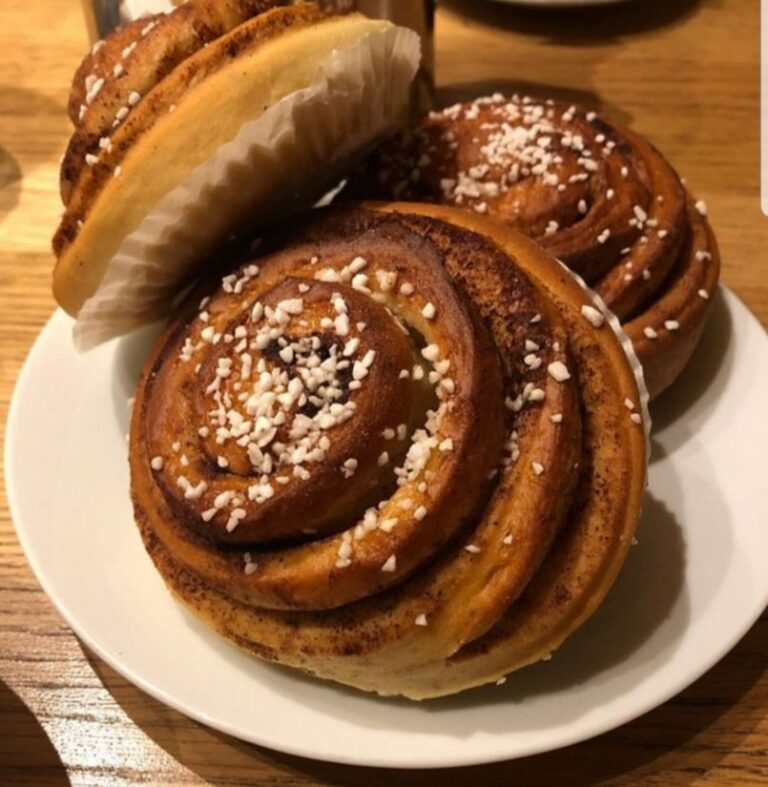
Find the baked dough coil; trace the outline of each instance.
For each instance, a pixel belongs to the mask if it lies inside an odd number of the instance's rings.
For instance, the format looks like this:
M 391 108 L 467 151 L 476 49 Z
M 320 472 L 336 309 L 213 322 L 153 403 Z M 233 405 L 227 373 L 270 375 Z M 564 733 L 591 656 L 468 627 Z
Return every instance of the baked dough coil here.
M 706 205 L 693 199 L 668 161 L 641 135 L 612 123 L 584 108 L 547 100 L 496 95 L 434 112 L 375 152 L 351 183 L 347 194 L 356 198 L 403 199 L 452 205 L 493 217 L 529 235 L 581 277 L 601 296 L 609 308 L 619 317 L 641 360 L 650 394 L 655 397 L 678 377 L 700 337 L 719 277 L 720 262 L 717 244 L 706 219 Z
M 454 209 L 403 204 L 312 211 L 274 230 L 222 276 L 193 294 L 158 340 L 146 363 L 137 393 L 130 439 L 132 492 L 136 516 L 147 550 L 173 593 L 213 628 L 256 656 L 362 689 L 417 698 L 448 694 L 493 680 L 548 655 L 597 608 L 621 566 L 637 523 L 645 478 L 644 417 L 639 384 L 621 343 L 586 293 L 558 263 L 519 233 Z
M 232 31 L 236 27 L 274 7 L 286 4 L 277 0 L 188 0 L 170 13 L 160 13 L 138 19 L 116 30 L 106 39 L 97 43 L 82 61 L 73 78 L 68 105 L 68 114 L 75 128 L 62 160 L 60 172 L 60 189 L 63 202 L 67 205 L 78 182 L 92 165 L 106 152 L 116 162 L 143 128 L 136 126 L 129 136 L 114 133 L 126 120 L 135 106 L 179 65 L 203 48 Z M 97 180 L 108 174 L 105 166 L 98 166 Z M 230 58 L 242 44 L 230 42 Z M 143 127 L 148 127 L 150 115 L 144 114 Z M 66 233 L 60 233 L 57 243 L 63 243 Z
M 419 39 L 415 32 L 358 14 L 326 15 L 314 2 L 267 9 L 275 3 L 252 0 L 192 0 L 166 15 L 115 32 L 86 61 L 75 84 L 86 93 L 83 120 L 78 123 L 62 166 L 66 207 L 52 243 L 57 259 L 53 274 L 53 290 L 58 303 L 75 318 L 76 345 L 82 350 L 167 315 L 176 295 L 198 274 L 200 265 L 230 235 L 265 227 L 279 218 L 315 204 L 377 142 L 391 134 L 404 119 L 420 55 Z

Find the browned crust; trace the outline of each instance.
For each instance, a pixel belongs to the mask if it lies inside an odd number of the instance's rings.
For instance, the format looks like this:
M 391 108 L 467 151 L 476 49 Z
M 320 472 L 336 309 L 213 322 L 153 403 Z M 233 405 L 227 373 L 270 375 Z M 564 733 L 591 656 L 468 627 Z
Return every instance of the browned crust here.
M 462 644 L 491 636 L 533 575 L 546 577 L 546 568 L 535 572 L 555 531 L 552 524 L 570 510 L 568 482 L 548 493 L 549 515 L 530 496 L 530 454 L 513 468 L 512 476 L 504 481 L 502 497 L 517 500 L 516 514 L 540 512 L 524 527 L 515 530 L 516 515 L 492 516 L 489 510 L 457 544 L 441 551 L 441 557 L 398 586 L 376 596 L 326 612 L 274 612 L 237 601 L 235 586 L 212 588 L 181 563 L 161 534 L 163 514 L 146 483 L 145 463 L 136 416 L 132 431 L 132 478 L 137 515 L 147 548 L 173 591 L 215 629 L 254 654 L 362 688 L 417 697 L 448 693 L 489 680 L 547 654 L 597 606 L 619 569 L 637 520 L 644 481 L 644 441 L 642 428 L 631 422 L 623 399 L 638 397 L 636 384 L 620 345 L 607 327 L 595 332 L 579 314 L 580 306 L 588 301 L 573 281 L 532 244 L 496 224 L 448 209 L 397 204 L 379 209 L 397 214 L 380 223 L 364 212 L 349 211 L 347 230 L 372 225 L 405 227 L 446 251 L 458 247 L 462 263 L 470 262 L 468 272 L 457 258 L 445 263 L 474 301 L 485 288 L 482 258 L 489 254 L 488 237 L 510 256 L 504 266 L 522 265 L 539 294 L 533 301 L 503 290 L 484 302 L 484 318 L 498 342 L 505 305 L 530 316 L 530 309 L 541 310 L 546 324 L 565 323 L 555 333 L 570 345 L 569 360 L 578 370 L 582 405 L 589 427 L 584 444 L 572 433 L 559 452 L 563 471 L 576 460 L 569 451 L 582 451 L 580 504 L 569 514 L 566 535 L 576 529 L 580 537 L 566 536 L 568 559 L 579 567 L 579 581 L 557 590 L 559 603 L 552 608 L 546 592 L 539 608 L 541 630 L 508 635 L 502 649 L 482 645 L 469 672 L 445 662 Z M 518 427 L 526 433 L 554 428 L 541 409 L 526 410 Z M 505 554 L 502 571 L 497 561 L 498 540 L 511 527 L 515 532 L 515 549 Z M 461 549 L 468 539 L 483 546 L 480 555 L 469 555 Z M 412 626 L 416 613 L 427 612 L 431 624 L 423 629 Z M 333 220 L 314 214 L 318 227 L 327 220 L 333 237 Z M 557 466 L 557 454 L 543 460 Z M 143 394 L 141 385 L 136 404 L 140 408 Z M 462 237 L 474 246 L 461 247 Z M 589 472 L 597 464 L 601 473 Z
M 87 55 L 76 72 L 70 93 L 69 114 L 75 128 L 62 161 L 60 179 L 62 199 L 65 205 L 69 202 L 72 192 L 86 167 L 86 154 L 100 156 L 99 141 L 112 138 L 117 121 L 116 114 L 122 107 L 131 108 L 129 98 L 134 92 L 143 98 L 174 69 L 194 53 L 247 20 L 283 3 L 273 0 L 190 0 L 167 14 L 159 14 L 137 20 L 117 30 Z M 86 79 L 104 79 L 104 85 L 90 102 L 87 98 Z
M 555 129 L 547 149 L 565 160 L 555 169 L 565 187 L 561 193 L 538 177 L 527 177 L 497 198 L 461 196 L 461 207 L 472 210 L 487 204 L 487 214 L 531 236 L 591 284 L 626 326 L 646 367 L 651 396 L 657 395 L 679 375 L 701 332 L 707 312 L 706 303 L 682 308 L 683 301 L 701 288 L 712 294 L 717 282 L 719 258 L 710 227 L 696 231 L 696 224 L 707 223 L 704 217 L 691 215 L 690 202 L 678 175 L 660 153 L 642 136 L 582 109 L 557 102 L 529 100 L 542 107 Z M 449 199 L 440 186 L 441 178 L 453 178 L 481 161 L 484 127 L 494 111 L 492 101 L 469 113 L 473 103 L 425 118 L 418 126 L 374 153 L 358 179 L 352 181 L 348 194 L 391 198 L 399 192 L 408 199 L 446 204 Z M 567 179 L 575 173 L 570 144 L 564 148 L 560 134 L 583 137 L 597 165 L 589 180 L 572 183 Z M 649 342 L 642 332 L 646 325 L 665 335 L 664 322 L 671 320 L 681 323 L 674 336 Z M 642 235 L 631 227 L 636 206 L 642 210 L 648 222 Z M 700 251 L 713 255 L 706 274 L 690 258 Z M 431 159 L 427 165 L 413 170 L 418 177 L 410 178 L 414 163 L 426 152 Z M 579 198 L 589 206 L 584 216 L 575 209 Z M 559 225 L 554 233 L 545 231 L 552 220 Z M 697 288 L 689 286 L 696 278 Z
M 623 321 L 627 320 L 660 291 L 680 257 L 688 234 L 685 192 L 678 175 L 659 151 L 642 136 L 624 127 L 616 127 L 615 133 L 618 138 L 631 142 L 627 155 L 635 161 L 635 169 L 641 172 L 650 197 L 647 209 L 649 220 L 659 222 L 656 233 L 651 229 L 644 235 L 648 242 L 634 245 L 631 253 L 623 256 L 620 251 L 612 268 L 598 280 L 590 282 L 612 311 Z M 661 238 L 658 228 L 663 228 L 666 234 Z
M 566 526 L 520 598 L 488 633 L 468 644 L 444 664 L 449 670 L 483 657 L 504 674 L 549 656 L 597 610 L 616 578 L 630 548 L 640 514 L 645 483 L 645 445 L 641 432 L 628 420 L 625 401 L 628 397 L 637 406 L 634 393 L 622 400 L 620 392 L 634 387 L 622 347 L 611 337 L 601 333 L 599 350 L 595 343 L 595 332 L 582 320 L 569 320 L 571 347 L 579 377 L 582 414 L 582 451 L 578 461 L 580 470 L 576 497 Z M 493 228 L 487 221 L 468 216 L 460 222 L 470 229 L 485 229 L 503 249 L 520 245 L 513 231 Z M 559 271 L 559 276 L 541 275 L 536 274 L 546 291 L 564 308 L 568 303 L 572 282 Z M 429 209 L 429 214 L 459 222 L 453 211 Z M 443 694 L 438 680 L 429 695 Z M 485 682 L 473 675 L 472 683 Z
M 718 283 L 721 263 L 718 245 L 709 224 L 694 206 L 693 199 L 689 194 L 687 202 L 689 232 L 675 267 L 656 298 L 641 311 L 624 324 L 624 328 L 633 345 L 644 370 L 645 380 L 651 397 L 658 396 L 677 379 L 688 362 L 698 342 L 707 320 Z M 649 328 L 656 334 L 652 339 L 644 332 Z
M 255 51 L 288 30 L 306 27 L 329 18 L 313 4 L 306 3 L 300 5 L 273 9 L 248 20 L 188 55 L 144 94 L 125 119 L 111 133 L 111 149 L 100 150 L 95 165 L 80 168 L 77 178 L 77 187 L 73 190 L 53 241 L 53 249 L 60 260 L 74 240 L 105 185 L 113 176 L 128 152 L 155 123 L 158 118 L 165 115 L 182 101 L 190 87 L 200 82 L 242 54 Z M 125 98 L 123 87 L 115 86 L 113 91 L 107 91 L 100 104 L 92 104 L 93 111 L 109 115 L 110 127 Z M 153 41 L 156 30 L 152 30 L 145 41 Z M 186 7 L 181 5 L 171 16 Z
M 86 85 L 86 78 L 90 75 L 107 80 L 114 77 L 113 67 L 122 60 L 122 50 L 142 38 L 141 31 L 149 24 L 157 21 L 162 15 L 158 14 L 136 20 L 115 30 L 105 39 L 96 43 L 82 60 L 72 79 L 67 109 L 69 118 L 75 127 L 80 126 L 85 119 L 87 90 Z M 83 118 L 79 116 L 84 111 Z M 85 110 L 80 109 L 85 105 Z
M 134 440 L 134 472 L 147 497 L 164 513 L 155 520 L 155 530 L 178 557 L 215 584 L 241 588 L 240 596 L 260 605 L 297 607 L 337 606 L 370 591 L 372 577 L 376 587 L 391 584 L 378 568 L 390 553 L 397 551 L 404 575 L 437 552 L 477 504 L 477 497 L 494 462 L 501 436 L 497 414 L 503 398 L 494 381 L 493 361 L 497 352 L 470 318 L 473 312 L 462 298 L 452 306 L 449 281 L 440 267 L 432 270 L 437 254 L 471 263 L 474 254 L 487 254 L 478 239 L 450 235 L 450 228 L 417 227 L 417 234 L 403 227 L 404 221 L 347 211 L 312 221 L 310 216 L 284 230 L 268 244 L 282 250 L 277 256 L 258 259 L 262 272 L 252 290 L 246 289 L 242 297 L 249 301 L 284 276 L 311 279 L 316 269 L 307 264 L 315 249 L 322 249 L 323 266 L 339 265 L 360 253 L 371 260 L 390 255 L 388 245 L 409 251 L 396 262 L 399 279 L 409 281 L 437 305 L 441 318 L 428 325 L 410 299 L 400 298 L 401 306 L 389 305 L 406 324 L 418 326 L 425 342 L 453 346 L 452 372 L 459 386 L 447 428 L 452 429 L 456 449 L 442 459 L 428 497 L 411 486 L 403 490 L 415 507 L 429 503 L 431 514 L 423 522 L 405 518 L 391 536 L 366 539 L 354 565 L 334 575 L 330 586 L 321 578 L 331 570 L 341 537 L 271 553 L 259 559 L 261 570 L 251 578 L 242 576 L 242 565 L 219 557 L 215 546 L 207 547 L 185 534 L 186 529 L 167 505 L 167 485 L 162 495 L 147 470 L 148 422 L 144 402 L 166 392 L 185 391 L 199 384 L 192 378 L 176 386 L 177 353 L 186 335 L 194 345 L 199 327 L 193 322 L 190 329 L 175 324 L 159 342 L 164 352 L 148 367 L 135 404 L 142 424 Z M 508 379 L 542 379 L 542 372 L 530 373 L 523 362 L 522 330 L 537 336 L 544 328 L 527 328 L 527 319 L 537 310 L 546 313 L 546 306 L 533 300 L 523 314 L 519 313 L 532 294 L 528 285 L 498 260 L 498 278 L 493 287 L 472 281 L 471 301 L 480 302 L 485 319 L 493 319 Z M 548 427 L 549 437 L 539 445 L 541 458 L 552 466 L 552 479 L 570 475 L 568 433 L 579 425 L 574 413 L 567 428 Z M 188 416 L 177 399 L 179 424 L 170 413 L 161 418 L 165 447 L 179 439 L 190 458 L 194 449 L 182 427 Z M 530 488 L 538 522 L 552 521 L 549 540 L 565 511 L 555 514 L 542 481 Z M 556 385 L 546 407 L 536 408 L 538 423 L 553 407 L 572 412 L 563 396 L 570 387 Z M 294 517 L 313 526 L 307 509 L 293 503 Z M 502 281 L 511 288 L 501 306 L 495 299 Z M 216 325 L 216 297 L 205 307 Z M 526 434 L 534 424 L 521 417 L 520 433 Z M 537 538 L 530 545 L 534 551 L 549 542 Z M 321 502 L 313 495 L 304 505 L 319 507 Z M 170 366 L 172 375 L 166 381 L 163 366 Z M 394 395 L 390 381 L 384 395 Z M 531 565 L 520 565 L 525 576 Z M 196 439 L 194 425 L 187 429 Z M 362 402 L 361 417 L 367 417 Z

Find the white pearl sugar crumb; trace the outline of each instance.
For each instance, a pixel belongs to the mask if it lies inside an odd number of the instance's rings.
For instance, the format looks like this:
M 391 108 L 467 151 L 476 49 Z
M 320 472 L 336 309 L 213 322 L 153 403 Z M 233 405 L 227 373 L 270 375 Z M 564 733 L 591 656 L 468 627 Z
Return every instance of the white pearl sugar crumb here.
M 549 375 L 558 382 L 566 382 L 571 376 L 565 364 L 560 361 L 554 361 L 549 364 L 547 368 Z
M 422 349 L 421 354 L 425 359 L 431 362 L 437 361 L 440 353 L 439 348 L 436 344 L 430 344 Z
M 581 313 L 593 327 L 598 328 L 604 324 L 605 318 L 603 314 L 595 307 L 587 305 L 583 305 L 581 308 Z
M 425 627 L 428 625 L 427 617 L 425 613 L 420 613 L 415 619 L 415 625 Z

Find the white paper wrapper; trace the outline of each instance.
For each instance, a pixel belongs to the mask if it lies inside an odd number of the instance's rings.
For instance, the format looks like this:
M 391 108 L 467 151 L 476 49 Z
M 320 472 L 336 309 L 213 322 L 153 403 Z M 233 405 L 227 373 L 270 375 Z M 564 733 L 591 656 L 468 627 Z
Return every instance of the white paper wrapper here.
M 410 98 L 410 86 L 421 60 L 419 35 L 408 29 L 392 26 L 371 31 L 353 43 L 335 50 L 321 65 L 312 84 L 276 102 L 255 119 L 243 125 L 235 138 L 221 147 L 213 157 L 190 172 L 185 182 L 165 195 L 121 245 L 109 263 L 96 293 L 84 303 L 74 328 L 75 346 L 82 351 L 161 317 L 168 309 L 174 297 L 225 238 L 242 228 L 256 229 L 283 215 L 311 205 L 342 178 L 343 173 L 374 144 L 404 120 Z
M 606 304 L 599 294 L 590 288 L 582 278 L 559 260 L 560 264 L 577 282 L 592 300 L 596 308 L 604 315 L 606 322 L 615 333 L 623 349 L 634 374 L 638 389 L 639 399 L 637 406 L 642 418 L 646 444 L 646 457 L 650 460 L 651 450 L 650 436 L 652 424 L 649 407 L 650 396 L 644 378 L 642 366 L 631 341 L 623 329 L 619 320 Z
M 119 10 L 121 22 L 128 23 L 148 15 L 160 13 L 167 13 L 173 10 L 176 6 L 180 4 L 180 0 L 173 1 L 171 0 L 120 0 Z

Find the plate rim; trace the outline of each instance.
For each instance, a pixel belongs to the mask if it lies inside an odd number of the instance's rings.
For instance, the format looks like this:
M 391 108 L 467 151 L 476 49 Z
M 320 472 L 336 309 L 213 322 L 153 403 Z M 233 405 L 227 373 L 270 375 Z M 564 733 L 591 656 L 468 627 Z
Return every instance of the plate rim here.
M 490 0 L 490 2 L 503 5 L 520 6 L 534 8 L 549 8 L 557 10 L 564 10 L 572 8 L 581 8 L 599 6 L 617 5 L 631 1 L 633 0 Z
M 662 692 L 650 694 L 644 702 L 635 702 L 628 711 L 615 710 L 606 718 L 571 724 L 555 743 L 543 738 L 540 744 L 529 745 L 524 752 L 511 753 L 505 750 L 501 735 L 492 745 L 478 751 L 457 746 L 455 755 L 431 758 L 428 754 L 417 759 L 397 755 L 356 757 L 339 751 L 323 752 L 321 747 L 297 745 L 295 739 L 269 733 L 269 728 L 256 734 L 224 719 L 214 717 L 179 699 L 152 680 L 148 679 L 99 644 L 97 635 L 79 622 L 77 614 L 56 593 L 30 540 L 30 527 L 22 520 L 12 447 L 16 446 L 20 403 L 44 344 L 53 332 L 66 327 L 64 313 L 57 308 L 46 322 L 30 348 L 17 379 L 8 409 L 4 443 L 5 490 L 11 521 L 21 548 L 38 584 L 72 631 L 87 647 L 116 672 L 156 700 L 199 723 L 243 741 L 294 756 L 343 765 L 389 768 L 436 769 L 479 765 L 521 758 L 559 749 L 597 737 L 634 720 L 662 705 L 697 681 L 732 650 L 758 620 L 768 603 L 768 581 L 763 589 L 762 599 L 741 618 L 735 635 L 711 650 L 708 657 Z M 721 284 L 722 297 L 729 307 L 735 303 L 744 313 L 761 331 L 762 325 L 736 294 Z

